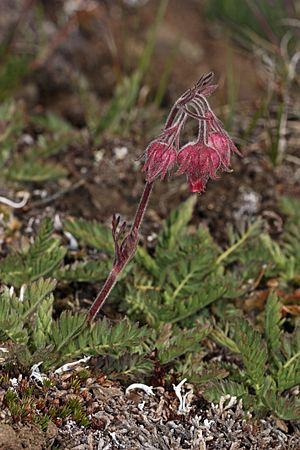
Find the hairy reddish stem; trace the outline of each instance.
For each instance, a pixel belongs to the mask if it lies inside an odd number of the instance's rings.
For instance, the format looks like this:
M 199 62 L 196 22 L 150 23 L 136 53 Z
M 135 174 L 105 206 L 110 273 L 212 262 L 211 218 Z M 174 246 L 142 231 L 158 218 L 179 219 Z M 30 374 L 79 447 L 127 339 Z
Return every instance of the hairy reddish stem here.
M 153 182 L 146 182 L 143 193 L 142 194 L 139 205 L 136 212 L 133 224 L 132 225 L 131 230 L 139 230 L 146 210 L 153 186 Z
M 130 230 L 123 240 L 122 244 L 119 247 L 117 242 L 116 244 L 119 250 L 119 255 L 115 257 L 112 269 L 89 311 L 88 318 L 90 321 L 94 319 L 106 300 L 109 294 L 116 283 L 119 276 L 122 272 L 127 264 L 134 255 L 138 244 L 138 233 L 146 210 L 153 186 L 153 182 L 146 182 L 135 216 L 133 223 Z

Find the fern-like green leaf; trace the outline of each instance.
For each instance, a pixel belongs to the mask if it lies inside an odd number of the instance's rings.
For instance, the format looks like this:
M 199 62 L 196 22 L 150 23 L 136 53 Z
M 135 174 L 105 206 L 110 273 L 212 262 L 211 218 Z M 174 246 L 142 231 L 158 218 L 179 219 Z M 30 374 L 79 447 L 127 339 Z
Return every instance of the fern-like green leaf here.
M 125 300 L 130 314 L 134 314 L 139 318 L 143 316 L 145 321 L 159 328 L 161 323 L 173 323 L 182 321 L 193 316 L 200 310 L 224 295 L 228 290 L 232 290 L 233 279 L 224 275 L 223 266 L 215 264 L 219 250 L 206 228 L 200 228 L 196 233 L 188 233 L 187 228 L 182 225 L 183 219 L 176 231 L 180 230 L 180 239 L 169 249 L 167 241 L 165 250 L 162 241 L 154 257 L 146 255 L 145 251 L 138 252 L 137 264 L 133 266 L 134 276 L 133 285 L 127 287 Z
M 141 327 L 136 323 L 132 323 L 126 319 L 121 321 L 113 326 L 105 319 L 96 323 L 94 327 L 91 331 L 91 348 L 96 352 L 102 352 L 106 346 L 109 350 L 104 353 L 120 355 L 125 349 L 135 351 L 133 350 L 138 349 L 149 336 L 149 330 L 145 327 Z
M 242 398 L 248 395 L 248 390 L 246 386 L 240 383 L 235 382 L 227 380 L 222 381 L 217 381 L 208 385 L 203 392 L 203 395 L 206 400 L 210 402 L 218 403 L 221 397 L 227 395 L 233 396 L 238 398 Z
M 18 343 L 26 344 L 28 340 L 28 333 L 22 320 L 20 320 L 20 314 L 22 313 L 23 305 L 18 298 L 14 295 L 11 296 L 8 288 L 4 288 L 0 295 L 0 339 L 3 340 L 11 339 L 13 342 Z
M 139 284 L 139 289 L 137 290 L 133 287 L 129 286 L 126 295 L 126 302 L 129 314 L 134 314 L 138 317 L 143 315 L 147 323 L 158 328 L 164 323 L 177 323 L 193 316 L 202 309 L 223 296 L 226 289 L 223 281 L 213 278 L 205 278 L 204 286 L 191 288 L 191 293 L 185 297 L 181 296 L 177 298 L 173 296 L 172 300 L 168 295 L 168 291 L 161 292 L 162 289 L 151 285 Z
M 150 255 L 146 249 L 140 246 L 139 246 L 136 253 L 135 258 L 136 264 L 141 266 L 142 267 L 155 278 L 159 280 L 160 274 L 161 272 L 160 267 L 155 258 Z
M 60 244 L 60 240 L 56 238 L 52 238 L 53 226 L 50 219 L 45 219 L 42 223 L 34 242 L 29 248 L 28 250 L 10 255 L 0 261 L 0 277 L 6 284 L 10 284 L 19 287 L 23 284 L 25 284 L 47 275 L 52 275 L 53 271 L 57 268 L 64 258 L 66 251 Z
M 202 327 L 188 330 L 184 330 L 176 329 L 172 338 L 168 338 L 166 342 L 161 342 L 158 346 L 158 358 L 161 364 L 167 364 L 174 361 L 178 358 L 188 353 L 195 352 L 199 351 L 201 347 L 201 342 L 210 332 L 210 327 Z
M 6 177 L 12 180 L 21 181 L 39 182 L 62 177 L 67 175 L 67 171 L 63 167 L 57 164 L 50 163 L 46 163 L 45 161 L 27 157 L 23 157 L 15 160 L 5 172 Z
M 285 397 L 277 395 L 274 390 L 271 389 L 265 393 L 263 399 L 264 402 L 269 409 L 282 420 L 300 420 L 300 404 L 299 400 L 291 397 Z
M 281 344 L 281 336 L 282 332 L 281 328 L 282 324 L 281 313 L 281 305 L 275 293 L 271 293 L 268 298 L 266 307 L 265 318 L 265 333 L 269 349 L 272 353 L 278 357 L 279 352 Z
M 222 328 L 216 327 L 214 328 L 211 333 L 211 337 L 215 342 L 223 347 L 224 347 L 235 353 L 240 353 L 239 347 L 238 346 L 234 339 L 229 334 L 230 328 L 227 323 L 225 330 L 220 329 Z
M 149 358 L 145 358 L 145 355 L 141 355 L 138 353 L 133 353 L 129 351 L 125 351 L 122 355 L 118 357 L 109 355 L 100 356 L 93 358 L 91 363 L 92 367 L 104 373 L 109 375 L 112 379 L 116 378 L 120 379 L 124 378 L 128 379 L 136 379 L 137 376 L 141 377 L 140 376 L 145 374 L 149 374 L 153 368 L 153 362 Z
M 30 277 L 28 273 L 26 265 L 26 261 L 22 254 L 18 253 L 9 255 L 0 261 L 0 277 L 2 282 L 9 285 L 13 285 L 16 287 L 20 287 L 24 283 L 30 281 Z
M 285 365 L 290 364 L 294 361 L 298 360 L 300 357 L 300 322 L 297 322 L 293 333 L 285 333 L 282 338 L 282 350 L 286 358 L 286 361 Z
M 73 219 L 72 218 L 64 220 L 64 227 L 66 231 L 68 231 L 83 242 L 85 244 L 91 247 L 108 253 L 113 254 L 114 249 L 112 236 L 109 228 L 95 221 L 87 221 L 83 219 Z
M 109 266 L 107 261 L 85 261 L 81 262 L 78 261 L 72 264 L 63 266 L 54 272 L 54 277 L 60 280 L 68 282 L 91 282 L 98 281 L 104 279 L 107 275 L 109 271 Z
M 276 376 L 279 393 L 297 386 L 300 386 L 300 356 L 299 354 L 299 358 L 287 366 L 286 365 L 282 365 L 278 370 Z
M 38 280 L 25 287 L 24 293 L 23 308 L 24 311 L 21 318 L 22 321 L 26 321 L 36 310 L 43 300 L 51 294 L 54 290 L 56 286 L 56 280 L 50 279 L 44 279 L 42 278 Z
M 263 384 L 266 372 L 267 358 L 267 352 L 265 344 L 260 335 L 247 320 L 241 318 L 236 324 L 235 329 L 235 342 L 240 352 L 246 372 L 254 387 L 257 393 Z
M 34 349 L 38 351 L 46 347 L 49 341 L 49 337 L 51 332 L 54 296 L 52 294 L 47 297 L 38 305 L 35 324 L 32 335 L 32 344 L 34 345 Z
M 171 249 L 178 245 L 178 241 L 183 230 L 192 217 L 194 206 L 197 200 L 197 196 L 190 196 L 185 202 L 181 203 L 179 207 L 172 212 L 169 217 L 164 223 L 158 238 L 158 252 L 162 249 Z
M 52 323 L 51 334 L 50 338 L 55 347 L 54 350 L 57 356 L 57 358 L 60 353 L 64 353 L 66 348 L 82 331 L 86 322 L 86 314 L 73 314 L 70 312 L 66 312 L 64 311 L 58 319 Z
M 119 357 L 126 351 L 138 352 L 143 347 L 145 340 L 151 335 L 148 329 L 144 327 L 140 327 L 136 324 L 132 323 L 127 320 L 121 321 L 113 326 L 106 318 L 100 321 L 93 324 L 91 328 L 87 327 L 80 332 L 76 338 L 69 340 L 68 344 L 64 349 L 63 358 L 68 360 L 69 359 L 84 355 L 90 354 L 96 356 L 111 355 L 109 356 Z
M 295 274 L 295 263 L 293 255 L 288 255 L 284 248 L 280 246 L 277 242 L 275 242 L 271 239 L 269 235 L 263 234 L 260 238 L 262 245 L 268 250 L 271 260 L 275 267 L 276 272 L 284 278 L 288 280 L 294 278 Z

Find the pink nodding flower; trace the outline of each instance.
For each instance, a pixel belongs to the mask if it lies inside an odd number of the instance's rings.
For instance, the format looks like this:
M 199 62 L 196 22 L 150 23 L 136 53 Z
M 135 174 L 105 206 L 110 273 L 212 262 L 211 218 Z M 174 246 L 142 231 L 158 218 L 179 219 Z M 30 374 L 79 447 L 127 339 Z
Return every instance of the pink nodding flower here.
M 223 165 L 223 170 L 228 170 L 230 165 L 230 161 L 231 153 L 235 153 L 241 156 L 240 152 L 238 150 L 231 139 L 222 127 L 222 123 L 215 117 L 213 113 L 209 111 L 205 116 L 207 121 L 207 142 L 208 146 L 215 148 L 219 154 Z
M 210 177 L 213 179 L 217 178 L 216 172 L 220 167 L 221 163 L 221 159 L 217 151 L 212 147 L 210 147 L 200 142 L 190 143 L 185 145 L 179 153 L 177 157 L 177 161 L 179 168 L 176 175 L 187 174 L 188 181 L 191 192 L 203 192 Z
M 231 153 L 236 153 L 241 156 L 240 152 L 238 150 L 232 141 L 226 133 L 224 132 L 213 131 L 213 132 L 208 133 L 208 145 L 216 150 L 220 156 L 223 165 L 225 170 L 229 169 Z
M 193 88 L 186 91 L 176 102 L 171 110 L 164 129 L 160 136 L 149 145 L 146 151 L 146 160 L 143 168 L 148 182 L 153 182 L 159 175 L 163 179 L 167 173 L 172 171 L 174 164 L 178 165 L 177 175 L 186 174 L 189 183 L 189 187 L 192 192 L 203 192 L 209 179 L 216 179 L 218 171 L 230 171 L 230 160 L 232 153 L 240 154 L 220 122 L 211 109 L 207 99 L 216 89 L 217 85 L 209 85 L 214 75 L 210 73 L 200 78 Z M 196 142 L 190 142 L 180 149 L 180 138 L 181 132 L 188 117 L 195 119 L 198 123 L 198 137 Z
M 173 144 L 169 144 L 158 140 L 152 142 L 148 147 L 146 151 L 147 157 L 146 161 L 144 165 L 143 170 L 146 174 L 146 178 L 148 182 L 153 182 L 160 175 L 162 180 L 166 175 L 168 171 L 171 171 L 176 161 L 176 150 Z
M 146 150 L 146 160 L 143 167 L 143 171 L 146 173 L 146 178 L 148 182 L 152 182 L 159 176 L 163 179 L 169 171 L 170 173 L 176 162 L 177 154 L 179 150 L 179 136 L 181 128 L 185 121 L 185 115 L 180 114 L 175 124 L 170 127 L 165 128 L 158 138 L 150 143 Z

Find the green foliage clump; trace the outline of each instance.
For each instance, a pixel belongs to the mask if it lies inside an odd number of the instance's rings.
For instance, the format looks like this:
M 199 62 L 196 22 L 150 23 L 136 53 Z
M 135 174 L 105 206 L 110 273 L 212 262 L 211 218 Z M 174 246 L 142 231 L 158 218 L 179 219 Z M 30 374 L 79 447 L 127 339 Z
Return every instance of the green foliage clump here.
M 300 328 L 297 324 L 293 333 L 283 333 L 281 314 L 281 305 L 276 295 L 272 292 L 268 299 L 265 312 L 264 331 L 263 335 L 246 320 L 241 318 L 232 324 L 230 335 L 224 335 L 220 329 L 212 332 L 212 337 L 219 344 L 236 353 L 237 358 L 241 361 L 242 366 L 228 365 L 229 374 L 226 380 L 218 381 L 209 384 L 204 392 L 205 398 L 210 401 L 218 401 L 220 396 L 228 394 L 243 399 L 246 406 L 261 413 L 270 411 L 282 419 L 287 420 L 300 420 L 300 401 L 293 393 L 292 389 L 300 385 Z
M 259 36 L 274 43 L 279 41 L 286 33 L 286 29 L 283 25 L 283 20 L 291 14 L 291 10 L 289 10 L 284 0 L 274 0 L 272 3 L 267 0 L 263 0 L 250 2 L 241 2 L 238 0 L 210 0 L 207 5 L 207 13 L 209 17 L 213 19 L 217 18 L 227 25 L 231 29 L 235 32 L 238 38 L 246 40 L 251 33 L 255 33 Z M 290 6 L 293 11 L 294 6 Z M 289 3 L 294 4 L 293 0 Z
M 20 251 L 16 251 L 0 261 L 0 277 L 6 284 L 10 284 L 16 287 L 20 287 L 22 284 L 36 280 L 41 277 L 49 275 L 60 265 L 66 253 L 66 249 L 60 244 L 60 238 L 52 237 L 53 229 L 52 221 L 49 219 L 45 219 L 42 223 L 34 242 L 28 249 L 21 249 Z
M 75 395 L 68 400 L 64 399 L 55 404 L 50 396 L 47 395 L 47 390 L 44 389 L 45 397 L 41 398 L 41 392 L 35 385 L 30 386 L 28 382 L 24 380 L 16 389 L 8 389 L 4 396 L 4 405 L 9 410 L 11 417 L 14 422 L 20 422 L 35 423 L 39 425 L 43 431 L 47 430 L 50 421 L 60 421 L 68 419 L 72 419 L 79 425 L 86 427 L 90 425 L 90 421 L 87 416 L 84 410 L 83 399 Z
M 53 320 L 53 304 L 54 300 L 53 291 L 56 285 L 56 280 L 42 278 L 30 284 L 23 287 L 23 298 L 11 293 L 7 287 L 2 292 L 0 298 L 0 339 L 4 341 L 11 340 L 15 345 L 16 354 L 13 350 L 8 353 L 8 358 L 17 357 L 23 365 L 28 366 L 39 361 L 45 351 L 47 352 L 47 360 L 43 362 L 45 367 L 54 367 L 84 355 L 109 356 L 116 359 L 130 351 L 139 355 L 145 352 L 145 343 L 152 333 L 147 328 L 139 326 L 124 319 L 113 326 L 106 318 L 91 325 L 87 323 L 86 314 L 80 313 L 63 312 L 57 320 Z
M 191 197 L 172 213 L 163 225 L 159 235 L 154 255 L 150 256 L 143 248 L 139 248 L 136 258 L 137 262 L 133 267 L 133 281 L 127 288 L 125 299 L 126 309 L 131 316 L 142 318 L 146 322 L 157 328 L 166 323 L 190 323 L 199 311 L 225 295 L 234 285 L 232 277 L 225 275 L 223 267 L 216 263 L 220 250 L 214 242 L 207 229 L 201 228 L 193 233 L 189 231 L 187 225 L 191 218 L 196 198 Z
M 12 101 L 7 101 L 0 106 L 0 120 L 2 124 L 0 132 L 0 165 L 2 177 L 6 178 L 9 182 L 40 182 L 61 177 L 67 174 L 66 170 L 60 164 L 48 161 L 49 158 L 64 150 L 70 143 L 75 141 L 79 142 L 81 138 L 79 133 L 75 130 L 63 119 L 53 114 L 48 113 L 44 118 L 31 118 L 30 123 L 27 118 L 22 104 Z M 19 143 L 22 134 L 29 125 L 40 127 L 40 131 L 43 130 L 39 135 L 36 141 L 29 146 L 21 147 Z
M 10 351 L 1 355 L 4 364 L 14 359 L 26 367 L 43 360 L 43 356 L 47 351 L 47 360 L 42 364 L 45 370 L 88 355 L 93 357 L 93 365 L 111 377 L 120 379 L 152 376 L 154 368 L 168 380 L 172 377 L 185 377 L 201 387 L 207 400 L 217 402 L 222 395 L 233 395 L 242 398 L 246 407 L 262 414 L 270 411 L 285 420 L 299 419 L 299 403 L 293 392 L 300 385 L 300 329 L 298 324 L 291 323 L 294 330 L 288 333 L 281 312 L 281 304 L 276 293 L 269 296 L 265 310 L 263 324 L 260 315 L 257 328 L 242 317 L 242 312 L 234 305 L 259 281 L 263 287 L 270 278 L 276 278 L 279 287 L 288 292 L 299 280 L 300 260 L 298 246 L 299 225 L 297 204 L 292 200 L 283 199 L 282 207 L 287 217 L 285 228 L 280 241 L 275 243 L 264 230 L 262 222 L 255 222 L 239 233 L 228 230 L 229 246 L 223 250 L 217 245 L 206 228 L 189 226 L 196 198 L 192 197 L 177 208 L 163 224 L 155 247 L 150 253 L 142 246 L 138 247 L 136 258 L 128 267 L 126 276 L 121 279 L 113 300 L 119 311 L 125 311 L 130 318 L 112 323 L 105 318 L 89 325 L 85 314 L 67 311 L 54 319 L 54 289 L 60 289 L 60 282 L 84 282 L 107 276 L 112 252 L 112 241 L 108 229 L 100 224 L 79 219 L 65 219 L 64 228 L 78 238 L 81 244 L 98 250 L 101 260 L 89 259 L 68 263 L 74 256 L 65 249 L 60 238 L 53 235 L 53 224 L 47 219 L 42 222 L 35 239 L 28 247 L 7 256 L 0 263 L 0 272 L 2 280 L 16 289 L 3 286 L 0 298 L 0 339 L 5 343 L 11 341 Z M 225 360 L 211 361 L 207 344 L 225 347 Z M 48 419 L 42 419 L 45 426 Z

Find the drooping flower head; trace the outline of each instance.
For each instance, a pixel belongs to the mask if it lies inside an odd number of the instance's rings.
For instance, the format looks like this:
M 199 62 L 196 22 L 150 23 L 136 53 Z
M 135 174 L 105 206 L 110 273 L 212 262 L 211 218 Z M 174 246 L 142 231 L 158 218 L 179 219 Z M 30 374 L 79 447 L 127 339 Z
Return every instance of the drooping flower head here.
M 195 143 L 190 143 L 185 145 L 178 154 L 177 161 L 179 168 L 176 175 L 187 174 L 189 185 L 191 192 L 199 192 L 203 191 L 209 178 L 217 178 L 216 172 L 220 167 L 221 159 L 218 153 L 213 148 L 199 142 Z
M 175 103 L 166 122 L 164 129 L 159 137 L 151 142 L 146 150 L 146 158 L 143 170 L 146 174 L 147 181 L 152 182 L 159 176 L 163 179 L 177 164 L 178 168 L 176 175 L 186 174 L 190 190 L 195 193 L 204 191 L 208 180 L 217 178 L 217 171 L 230 171 L 230 161 L 232 153 L 239 153 L 231 139 L 223 128 L 222 124 L 211 109 L 207 99 L 216 89 L 218 85 L 210 85 L 214 73 L 210 73 L 201 77 L 192 89 L 188 89 Z M 182 147 L 180 145 L 180 136 L 188 117 L 198 120 L 198 135 L 196 141 L 190 142 Z

